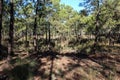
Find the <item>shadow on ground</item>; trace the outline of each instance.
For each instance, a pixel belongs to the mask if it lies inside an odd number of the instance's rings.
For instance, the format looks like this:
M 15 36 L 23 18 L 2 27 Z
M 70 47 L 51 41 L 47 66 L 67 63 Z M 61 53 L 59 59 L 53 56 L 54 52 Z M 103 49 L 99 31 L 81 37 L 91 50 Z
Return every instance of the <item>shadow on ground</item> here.
M 112 54 L 100 53 L 89 55 L 87 55 L 83 53 L 76 53 L 78 52 L 60 54 L 60 53 L 52 51 L 47 51 L 43 52 L 39 52 L 35 54 L 32 54 L 25 59 L 27 61 L 22 60 L 21 62 L 27 62 L 23 64 L 23 63 L 18 65 L 14 65 L 13 69 L 9 71 L 8 72 L 8 76 L 14 80 L 30 80 L 28 79 L 37 80 L 54 80 L 56 79 L 61 80 L 65 79 L 66 80 L 76 80 L 74 79 L 85 80 L 83 79 L 91 80 L 95 79 L 96 80 L 104 80 L 102 79 L 109 80 L 116 80 L 120 78 L 120 58 L 119 54 Z M 34 63 L 31 62 L 34 61 Z M 0 79 L 2 80 L 2 78 Z M 5 80 L 4 78 L 3 80 Z
M 36 78 L 48 80 L 58 79 L 60 80 L 64 79 L 69 80 L 77 79 L 81 80 L 86 79 L 91 79 L 89 80 L 95 79 L 99 80 L 100 79 L 109 79 L 111 78 L 115 80 L 120 77 L 120 67 L 119 69 L 120 63 L 120 56 L 117 56 L 118 54 L 100 54 L 100 53 L 93 55 L 88 55 L 81 53 L 70 53 L 60 54 L 56 52 L 51 51 L 48 51 L 44 52 L 40 52 L 31 56 L 32 59 L 36 59 L 36 60 L 41 62 L 41 66 L 38 69 L 35 76 L 36 76 Z
M 7 57 L 8 53 L 7 51 L 7 47 L 6 47 L 2 45 L 0 45 L 0 60 L 1 60 Z

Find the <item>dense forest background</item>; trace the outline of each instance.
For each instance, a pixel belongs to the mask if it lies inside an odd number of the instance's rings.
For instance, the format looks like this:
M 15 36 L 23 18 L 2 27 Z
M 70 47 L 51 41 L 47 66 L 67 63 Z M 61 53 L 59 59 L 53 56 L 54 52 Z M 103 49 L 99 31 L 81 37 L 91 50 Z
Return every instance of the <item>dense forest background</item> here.
M 120 0 L 85 0 L 78 5 L 86 7 L 78 12 L 74 10 L 70 5 L 60 4 L 60 0 L 0 0 L 0 80 L 57 80 L 114 80 L 120 80 L 120 54 L 119 56 L 120 50 Z

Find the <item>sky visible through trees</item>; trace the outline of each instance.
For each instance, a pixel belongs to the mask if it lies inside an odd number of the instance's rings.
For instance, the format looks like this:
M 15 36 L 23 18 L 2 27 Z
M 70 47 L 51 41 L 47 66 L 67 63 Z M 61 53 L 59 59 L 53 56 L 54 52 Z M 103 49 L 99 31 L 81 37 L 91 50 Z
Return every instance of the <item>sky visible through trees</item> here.
M 61 2 L 61 4 L 70 5 L 72 8 L 73 6 L 73 9 L 78 11 L 78 12 L 84 8 L 83 6 L 79 6 L 79 3 L 84 1 L 82 0 L 61 0 L 60 4 Z

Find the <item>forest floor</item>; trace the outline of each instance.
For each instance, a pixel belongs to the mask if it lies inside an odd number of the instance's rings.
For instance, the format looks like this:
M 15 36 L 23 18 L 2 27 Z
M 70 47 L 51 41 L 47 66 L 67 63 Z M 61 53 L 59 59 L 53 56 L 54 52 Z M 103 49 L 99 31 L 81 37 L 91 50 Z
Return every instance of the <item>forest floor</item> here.
M 64 53 L 66 54 L 54 55 L 54 57 L 49 56 L 45 57 L 40 57 L 39 59 L 41 64 L 38 68 L 38 74 L 33 78 L 37 78 L 34 80 L 120 80 L 120 55 L 114 54 L 109 55 L 103 54 L 99 54 L 88 56 L 80 54 L 78 58 L 78 55 L 74 53 Z
M 1 78 L 3 77 L 7 77 L 2 75 L 4 73 L 5 75 L 9 74 L 12 79 L 13 80 L 120 80 L 120 55 L 119 51 L 114 53 L 115 52 L 110 53 L 106 52 L 108 53 L 99 52 L 95 54 L 88 55 L 77 53 L 72 51 L 72 52 L 59 53 L 51 51 L 47 51 L 45 52 L 39 52 L 38 54 L 34 54 L 28 55 L 28 54 L 16 59 L 14 58 L 11 64 L 12 64 L 12 68 L 11 69 L 2 71 L 3 69 L 4 68 L 8 66 L 6 62 L 5 64 L 5 60 L 1 61 L 0 62 L 0 80 L 6 80 Z M 7 69 L 10 68 L 9 66 Z

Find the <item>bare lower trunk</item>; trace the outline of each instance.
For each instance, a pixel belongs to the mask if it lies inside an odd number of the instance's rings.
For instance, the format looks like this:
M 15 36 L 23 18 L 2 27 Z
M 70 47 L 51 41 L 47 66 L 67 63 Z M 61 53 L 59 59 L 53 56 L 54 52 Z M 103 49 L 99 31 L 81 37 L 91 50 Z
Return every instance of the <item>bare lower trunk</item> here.
M 11 10 L 10 8 L 10 21 L 9 32 L 9 36 L 8 49 L 8 60 L 10 60 L 10 57 L 13 53 L 13 43 L 14 45 L 13 39 L 14 41 L 13 37 L 14 33 L 13 34 L 14 24 L 14 5 L 12 1 L 10 3 Z
M 36 38 L 37 40 L 36 32 L 37 20 L 36 22 L 37 18 L 35 18 L 34 28 L 33 33 L 33 37 L 34 41 L 33 39 L 34 50 L 37 51 L 37 47 L 36 44 L 37 46 Z
M 37 0 L 37 1 L 36 5 L 37 3 L 35 13 L 36 13 L 35 17 L 34 26 L 33 33 L 33 37 L 34 41 L 33 39 L 34 44 L 33 42 L 34 50 L 36 53 L 37 51 L 37 37 L 36 33 L 37 23 L 37 19 L 38 7 L 39 0 Z
M 49 32 L 49 50 L 51 50 L 51 34 L 50 27 L 50 23 L 48 21 L 48 26 L 49 30 L 48 28 Z
M 49 44 L 51 41 L 51 34 L 50 27 L 50 23 L 48 23 L 49 31 Z
M 98 43 L 98 39 L 99 35 L 98 37 L 99 31 L 99 19 L 100 21 L 99 16 L 99 0 L 97 0 L 97 12 L 96 17 L 95 30 L 95 35 L 94 46 L 92 47 L 94 47 L 93 51 L 94 51 L 95 54 L 96 52 L 96 51 Z
M 0 44 L 1 46 L 2 38 L 2 20 L 3 8 L 3 0 L 1 0 L 0 3 Z
M 48 44 L 48 41 L 47 30 L 48 29 L 46 25 L 46 44 Z
M 27 48 L 29 46 L 29 42 L 27 38 L 28 33 L 27 35 L 27 29 L 28 29 L 26 25 L 26 34 L 25 39 L 26 37 L 25 42 L 25 47 Z
M 12 11 L 14 11 L 13 7 L 13 3 L 9 4 L 11 5 L 11 9 L 10 14 L 11 15 L 10 22 L 9 34 L 10 40 L 9 38 L 10 48 L 10 54 L 13 50 L 13 38 L 14 32 L 13 34 L 14 24 L 14 12 Z

